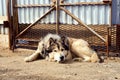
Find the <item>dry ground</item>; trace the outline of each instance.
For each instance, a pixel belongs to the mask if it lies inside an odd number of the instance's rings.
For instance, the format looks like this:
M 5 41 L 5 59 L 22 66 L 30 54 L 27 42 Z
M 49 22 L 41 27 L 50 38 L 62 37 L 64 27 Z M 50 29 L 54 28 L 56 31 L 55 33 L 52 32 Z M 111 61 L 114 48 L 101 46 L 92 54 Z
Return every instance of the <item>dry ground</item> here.
M 94 63 L 76 62 L 70 62 L 62 64 L 60 64 L 53 62 L 48 62 L 44 60 L 39 60 L 32 62 L 27 63 L 23 61 L 24 58 L 29 55 L 33 53 L 34 52 L 33 50 L 21 49 L 16 49 L 14 53 L 8 49 L 8 40 L 6 38 L 8 37 L 5 35 L 0 35 L 0 80 L 120 80 L 120 59 L 118 58 L 114 58 L 116 59 L 106 61 L 103 63 Z

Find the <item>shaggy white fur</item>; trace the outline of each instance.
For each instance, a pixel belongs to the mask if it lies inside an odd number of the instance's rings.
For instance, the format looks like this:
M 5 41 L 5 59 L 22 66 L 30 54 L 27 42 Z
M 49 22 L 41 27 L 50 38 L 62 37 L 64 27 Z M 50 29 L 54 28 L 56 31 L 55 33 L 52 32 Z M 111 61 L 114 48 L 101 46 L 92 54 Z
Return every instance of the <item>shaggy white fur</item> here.
M 46 35 L 43 39 L 42 38 L 38 45 L 38 47 L 36 51 L 31 55 L 25 58 L 24 61 L 29 62 L 37 59 L 38 55 L 41 54 L 42 56 L 42 51 L 43 47 L 47 48 L 50 47 L 50 40 L 49 42 L 50 38 L 51 38 L 58 41 L 58 44 L 55 45 L 57 46 L 53 46 L 56 48 L 53 48 L 57 50 L 54 52 L 54 49 L 53 52 L 49 53 L 49 57 L 47 57 L 47 60 L 51 61 L 55 61 L 60 62 L 62 60 L 70 60 L 74 58 L 75 55 L 76 57 L 82 59 L 82 61 L 98 62 L 99 60 L 98 56 L 96 52 L 90 48 L 88 42 L 82 39 L 71 38 L 69 37 L 63 38 L 66 40 L 64 41 L 63 40 L 59 35 L 55 34 L 50 34 Z M 63 43 L 65 42 L 68 41 L 68 44 L 69 50 L 65 50 L 63 51 L 61 50 Z M 62 45 L 61 42 L 61 41 L 63 41 Z M 59 49 L 58 46 L 56 45 L 59 45 Z
M 44 44 L 44 47 L 48 48 L 49 46 L 49 39 L 51 38 L 55 39 L 59 41 L 61 40 L 61 37 L 59 35 L 55 34 L 47 34 L 43 39 L 42 37 L 40 42 L 39 42 L 37 50 L 36 50 L 34 54 L 33 52 L 33 54 L 29 56 L 24 59 L 25 62 L 28 62 L 36 60 L 40 53 L 41 55 L 42 53 L 41 54 L 43 47 Z

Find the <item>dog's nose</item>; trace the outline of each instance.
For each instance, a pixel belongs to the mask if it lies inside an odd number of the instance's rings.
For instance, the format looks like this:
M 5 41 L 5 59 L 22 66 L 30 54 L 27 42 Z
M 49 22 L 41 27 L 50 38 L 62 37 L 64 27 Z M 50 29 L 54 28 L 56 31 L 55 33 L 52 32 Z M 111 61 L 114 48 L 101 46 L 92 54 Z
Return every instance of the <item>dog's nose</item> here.
M 62 56 L 60 58 L 62 62 L 64 60 L 64 56 Z

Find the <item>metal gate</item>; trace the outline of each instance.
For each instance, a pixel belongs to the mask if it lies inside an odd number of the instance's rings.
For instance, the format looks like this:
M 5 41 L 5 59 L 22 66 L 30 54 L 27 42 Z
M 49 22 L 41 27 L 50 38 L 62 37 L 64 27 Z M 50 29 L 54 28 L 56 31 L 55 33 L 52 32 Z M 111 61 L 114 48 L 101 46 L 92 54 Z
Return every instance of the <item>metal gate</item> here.
M 15 50 L 13 49 L 22 45 L 23 46 L 35 46 L 38 42 L 40 38 L 41 37 L 45 36 L 48 33 L 54 33 L 62 35 L 66 35 L 72 37 L 78 38 L 82 38 L 88 41 L 91 44 L 106 46 L 107 52 L 108 54 L 109 38 L 109 34 L 108 36 L 109 31 L 108 27 L 111 25 L 97 25 L 98 26 L 100 27 L 95 27 L 96 25 L 89 25 L 89 26 L 84 23 L 77 17 L 64 7 L 67 6 L 71 6 L 88 5 L 109 5 L 112 3 L 108 1 L 107 3 L 101 2 L 81 2 L 71 3 L 67 3 L 63 0 L 51 0 L 51 4 L 47 4 L 27 5 L 20 5 L 16 4 L 18 3 L 16 2 L 20 0 L 8 0 L 8 6 L 7 4 L 8 11 L 9 27 L 10 27 L 9 30 L 10 49 Z M 30 24 L 19 24 L 18 17 L 18 9 L 23 7 L 26 8 L 26 7 L 29 8 L 34 7 L 32 8 L 39 7 L 50 7 L 50 9 L 46 12 L 42 16 L 32 23 Z M 79 24 L 75 25 L 77 24 L 64 24 L 60 23 L 60 11 L 62 11 L 64 12 L 72 18 Z M 52 11 L 55 11 L 56 14 L 55 19 L 56 20 L 54 24 L 41 24 L 40 22 L 41 20 L 46 18 Z M 82 34 L 82 37 L 81 36 Z

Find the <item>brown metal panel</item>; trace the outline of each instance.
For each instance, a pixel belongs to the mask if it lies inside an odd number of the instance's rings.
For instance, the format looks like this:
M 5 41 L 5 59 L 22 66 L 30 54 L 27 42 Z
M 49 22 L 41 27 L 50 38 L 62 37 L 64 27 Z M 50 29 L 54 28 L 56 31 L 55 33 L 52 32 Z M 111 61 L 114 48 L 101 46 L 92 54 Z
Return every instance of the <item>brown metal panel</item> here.
M 120 49 L 120 25 L 117 25 L 116 38 L 116 44 L 117 44 L 119 51 Z
M 71 37 L 77 38 L 81 38 L 89 42 L 90 44 L 91 45 L 100 46 L 104 46 L 108 45 L 106 44 L 100 39 L 91 32 L 86 28 L 80 25 L 76 25 L 64 24 L 59 24 L 59 34 L 61 35 L 65 35 Z M 40 38 L 45 36 L 46 34 L 51 33 L 56 33 L 56 29 L 55 25 L 57 24 L 37 24 L 35 25 L 28 30 L 21 36 L 16 39 L 29 41 L 29 43 L 28 44 L 24 44 L 25 46 L 29 45 L 27 46 L 33 46 L 31 45 L 35 46 L 35 44 L 30 42 L 35 42 L 40 40 Z M 91 28 L 101 35 L 101 36 L 107 40 L 106 34 L 107 36 L 107 33 L 108 35 L 107 30 L 108 25 L 87 25 Z M 29 24 L 28 25 L 20 24 L 19 28 L 21 32 L 23 29 L 24 31 L 24 27 L 25 29 Z M 102 50 L 106 51 L 106 48 L 102 47 L 97 50 Z M 37 44 L 36 45 L 37 47 Z

